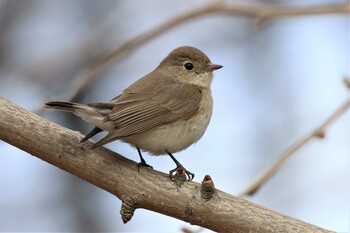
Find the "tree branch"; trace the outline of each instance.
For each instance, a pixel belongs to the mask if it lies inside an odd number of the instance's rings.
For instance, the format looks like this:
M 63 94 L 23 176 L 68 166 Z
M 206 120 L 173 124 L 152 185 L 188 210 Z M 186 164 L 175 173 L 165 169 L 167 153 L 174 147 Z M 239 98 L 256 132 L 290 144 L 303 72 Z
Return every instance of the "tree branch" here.
M 331 232 L 310 224 L 278 213 L 216 189 L 210 176 L 206 176 L 202 184 L 191 182 L 186 182 L 180 186 L 173 183 L 166 174 L 146 168 L 141 168 L 139 172 L 136 163 L 103 147 L 91 150 L 92 142 L 79 143 L 82 134 L 72 131 L 40 117 L 21 108 L 0 97 L 0 139 L 97 186 L 116 196 L 123 201 L 121 212 L 124 223 L 129 221 L 137 208 L 142 208 L 150 210 L 219 232 Z
M 239 197 L 243 197 L 247 195 L 252 195 L 269 179 L 283 166 L 283 164 L 299 150 L 307 144 L 313 139 L 318 138 L 324 138 L 326 130 L 341 116 L 350 108 L 350 98 L 347 98 L 316 130 L 311 132 L 303 138 L 301 139 L 290 147 L 283 153 L 280 156 L 276 161 L 272 164 L 253 182 L 238 195 Z M 344 77 L 343 82 L 350 91 L 350 79 Z
M 130 40 L 110 51 L 93 64 L 83 69 L 74 77 L 74 81 L 70 87 L 67 87 L 67 93 L 69 93 L 67 100 L 76 101 L 90 86 L 98 75 L 110 65 L 112 61 L 115 61 L 124 57 L 140 46 L 173 28 L 188 21 L 208 14 L 212 14 L 216 13 L 221 14 L 226 14 L 238 16 L 250 17 L 254 19 L 257 26 L 261 26 L 265 21 L 273 19 L 300 16 L 330 14 L 349 14 L 350 10 L 348 0 L 341 4 L 302 7 L 278 6 L 271 4 L 264 4 L 260 3 L 250 4 L 229 4 L 223 0 L 215 0 L 207 5 L 196 8 L 172 18 L 164 22 L 150 30 L 143 33 Z

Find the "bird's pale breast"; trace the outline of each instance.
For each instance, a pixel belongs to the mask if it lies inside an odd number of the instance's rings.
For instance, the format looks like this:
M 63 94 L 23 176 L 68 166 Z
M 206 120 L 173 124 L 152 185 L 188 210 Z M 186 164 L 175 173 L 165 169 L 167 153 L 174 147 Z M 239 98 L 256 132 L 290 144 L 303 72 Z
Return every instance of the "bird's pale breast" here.
M 203 96 L 198 112 L 191 118 L 187 120 L 180 120 L 170 124 L 161 126 L 148 131 L 121 139 L 121 140 L 134 146 L 137 146 L 144 151 L 146 151 L 154 155 L 166 154 L 166 150 L 172 153 L 175 153 L 185 149 L 200 139 L 203 135 L 209 123 L 212 113 L 213 103 L 209 87 L 202 90 Z

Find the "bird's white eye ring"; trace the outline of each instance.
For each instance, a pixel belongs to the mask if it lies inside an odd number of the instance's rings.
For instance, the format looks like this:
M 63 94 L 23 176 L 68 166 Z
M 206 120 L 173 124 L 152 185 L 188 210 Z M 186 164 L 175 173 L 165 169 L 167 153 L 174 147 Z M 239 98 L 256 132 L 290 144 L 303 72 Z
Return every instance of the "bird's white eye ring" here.
M 183 65 L 186 70 L 191 70 L 195 67 L 194 66 L 192 63 L 188 62 L 187 62 Z

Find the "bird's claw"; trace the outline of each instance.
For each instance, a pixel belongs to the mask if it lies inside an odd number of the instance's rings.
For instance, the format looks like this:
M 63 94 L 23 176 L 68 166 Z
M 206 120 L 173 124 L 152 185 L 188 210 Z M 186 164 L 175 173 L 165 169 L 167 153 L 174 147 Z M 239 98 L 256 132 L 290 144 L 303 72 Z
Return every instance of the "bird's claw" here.
M 153 170 L 153 167 L 145 162 L 146 161 L 142 161 L 137 164 L 138 168 L 138 173 L 140 168 L 141 167 L 145 167 L 149 168 Z
M 181 166 L 176 167 L 176 168 L 169 171 L 169 176 L 171 180 L 175 182 L 175 181 L 182 180 L 183 182 L 187 180 L 192 181 L 195 175 L 195 174 L 190 172 L 183 167 Z

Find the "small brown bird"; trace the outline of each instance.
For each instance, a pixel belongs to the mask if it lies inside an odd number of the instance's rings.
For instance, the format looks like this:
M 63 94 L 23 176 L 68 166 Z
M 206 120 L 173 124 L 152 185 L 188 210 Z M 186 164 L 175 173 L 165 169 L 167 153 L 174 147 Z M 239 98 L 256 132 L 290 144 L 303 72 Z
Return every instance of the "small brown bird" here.
M 154 155 L 161 155 L 168 154 L 176 164 L 176 168 L 168 172 L 171 179 L 174 171 L 180 168 L 184 169 L 189 179 L 193 180 L 194 174 L 186 170 L 175 158 L 172 154 L 185 149 L 200 139 L 203 135 L 209 123 L 212 114 L 213 102 L 210 88 L 213 76 L 212 72 L 223 67 L 211 63 L 208 57 L 201 51 L 193 47 L 185 46 L 174 49 L 155 70 L 137 81 L 123 91 L 122 94 L 105 103 L 82 104 L 69 102 L 51 101 L 46 103 L 46 107 L 71 112 L 96 127 L 80 141 L 84 142 L 103 130 L 109 132 L 106 136 L 92 146 L 93 148 L 101 146 L 115 140 L 120 140 L 137 148 L 141 160 L 140 165 L 149 166 L 142 157 L 141 150 L 146 151 Z

